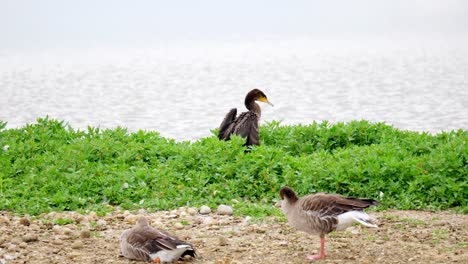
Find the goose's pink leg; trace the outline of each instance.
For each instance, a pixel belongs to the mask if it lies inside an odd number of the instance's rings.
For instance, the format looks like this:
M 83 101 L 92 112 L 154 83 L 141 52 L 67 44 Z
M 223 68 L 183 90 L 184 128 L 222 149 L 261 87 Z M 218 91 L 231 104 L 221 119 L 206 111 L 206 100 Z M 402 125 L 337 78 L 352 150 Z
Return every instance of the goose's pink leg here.
M 308 260 L 317 260 L 325 258 L 325 240 L 324 236 L 320 236 L 320 251 L 319 255 L 307 255 L 306 258 Z

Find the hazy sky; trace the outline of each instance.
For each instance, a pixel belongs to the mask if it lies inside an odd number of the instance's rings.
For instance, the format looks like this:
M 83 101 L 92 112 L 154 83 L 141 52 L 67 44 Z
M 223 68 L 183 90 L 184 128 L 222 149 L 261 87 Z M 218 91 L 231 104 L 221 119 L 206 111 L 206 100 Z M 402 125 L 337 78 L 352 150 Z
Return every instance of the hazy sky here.
M 250 38 L 266 36 L 287 36 L 302 35 L 322 37 L 361 36 L 382 36 L 394 34 L 401 34 L 417 36 L 431 35 L 446 36 L 468 36 L 468 0 L 368 0 L 280 1 L 270 0 L 266 1 L 242 0 L 231 1 L 213 0 L 172 1 L 131 0 L 0 0 L 0 47 L 32 47 L 37 46 L 54 47 L 82 45 L 127 45 L 161 41 L 171 39 Z

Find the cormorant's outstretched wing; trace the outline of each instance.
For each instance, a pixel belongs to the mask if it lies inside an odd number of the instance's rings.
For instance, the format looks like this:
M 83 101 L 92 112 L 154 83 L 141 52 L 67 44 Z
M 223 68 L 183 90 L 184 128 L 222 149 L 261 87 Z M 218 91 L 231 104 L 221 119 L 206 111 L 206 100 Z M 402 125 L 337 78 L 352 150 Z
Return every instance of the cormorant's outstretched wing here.
M 259 145 L 258 115 L 252 111 L 241 113 L 234 123 L 233 133 L 241 136 L 246 138 L 245 146 L 254 145 Z
M 235 108 L 233 108 L 227 113 L 221 124 L 219 128 L 218 134 L 218 138 L 221 140 L 229 140 L 232 133 L 233 127 L 232 125 L 236 118 L 237 113 L 237 109 Z

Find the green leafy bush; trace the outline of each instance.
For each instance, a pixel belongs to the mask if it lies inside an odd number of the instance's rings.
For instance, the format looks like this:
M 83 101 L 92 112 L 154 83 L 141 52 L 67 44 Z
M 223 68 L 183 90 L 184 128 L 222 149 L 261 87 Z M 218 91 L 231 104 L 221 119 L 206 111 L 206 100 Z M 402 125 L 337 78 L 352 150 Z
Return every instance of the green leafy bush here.
M 234 204 L 239 214 L 250 214 L 257 209 L 259 216 L 274 214 L 273 203 L 279 199 L 278 190 L 284 185 L 289 185 L 302 195 L 314 192 L 330 192 L 381 200 L 382 204 L 379 208 L 418 209 L 446 209 L 453 208 L 464 213 L 468 212 L 467 200 L 468 196 L 467 180 L 468 132 L 463 130 L 440 133 L 436 135 L 399 130 L 385 124 L 362 121 L 332 124 L 326 122 L 307 125 L 282 126 L 276 121 L 260 127 L 262 145 L 245 155 L 242 138 L 234 136 L 230 142 L 219 141 L 214 135 L 194 142 L 179 142 L 161 137 L 157 132 L 141 131 L 130 133 L 124 128 L 107 129 L 89 128 L 85 131 L 75 130 L 62 121 L 42 118 L 36 122 L 17 129 L 6 129 L 6 123 L 0 121 L 0 210 L 8 210 L 22 213 L 37 214 L 54 210 L 109 210 L 109 205 L 130 209 L 138 208 L 167 209 L 185 205 L 196 206 L 203 205 Z

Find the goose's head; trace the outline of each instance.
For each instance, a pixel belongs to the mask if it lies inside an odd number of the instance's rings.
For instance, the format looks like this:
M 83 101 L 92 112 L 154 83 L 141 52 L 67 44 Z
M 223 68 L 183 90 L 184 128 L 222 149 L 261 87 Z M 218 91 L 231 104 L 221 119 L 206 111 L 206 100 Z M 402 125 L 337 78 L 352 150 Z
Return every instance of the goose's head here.
M 281 199 L 285 202 L 291 203 L 291 204 L 296 202 L 299 198 L 298 197 L 292 188 L 288 187 L 289 186 L 285 186 L 281 188 L 280 193 Z
M 149 226 L 149 223 L 147 218 L 142 216 L 143 217 L 140 217 L 137 221 L 137 226 L 142 227 Z

